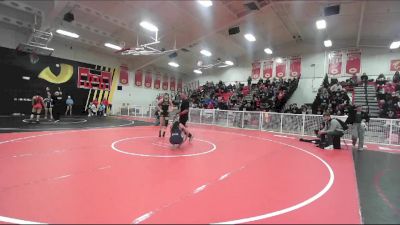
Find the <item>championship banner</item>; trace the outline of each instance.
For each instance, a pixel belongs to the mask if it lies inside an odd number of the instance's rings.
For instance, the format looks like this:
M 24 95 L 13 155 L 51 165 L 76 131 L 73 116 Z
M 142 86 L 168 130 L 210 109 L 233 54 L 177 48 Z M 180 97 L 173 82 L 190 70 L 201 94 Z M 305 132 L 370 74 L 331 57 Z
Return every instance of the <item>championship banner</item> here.
M 169 82 L 168 76 L 166 73 L 163 77 L 162 85 L 162 89 L 164 90 L 168 90 L 168 80 Z
M 161 85 L 161 73 L 159 72 L 157 72 L 156 75 L 154 82 L 154 89 L 160 89 Z
M 152 71 L 147 71 L 145 77 L 145 87 L 147 88 L 151 88 L 152 82 Z
M 290 60 L 290 75 L 291 77 L 295 77 L 299 78 L 301 75 L 301 57 L 292 57 Z
M 348 51 L 347 55 L 346 70 L 346 74 L 360 74 L 361 70 L 361 51 L 359 50 L 354 50 L 352 51 Z
M 170 77 L 170 89 L 171 91 L 175 91 L 176 87 L 176 81 L 175 77 Z
M 266 60 L 268 61 L 264 61 L 263 66 L 263 78 L 271 78 L 273 75 L 273 60 Z
M 182 92 L 182 80 L 180 77 L 178 80 L 177 87 L 177 91 Z
M 286 68 L 287 60 L 283 58 L 281 63 L 276 62 L 275 71 L 276 69 L 276 77 L 281 78 L 285 77 L 286 75 Z
M 120 81 L 119 79 L 120 84 L 124 85 L 128 85 L 129 81 L 129 74 L 128 67 L 125 65 L 121 65 L 120 68 Z
M 142 70 L 137 70 L 135 74 L 135 85 L 139 87 L 142 86 L 143 81 L 143 77 Z
M 255 62 L 253 63 L 252 64 L 252 79 L 254 79 L 255 80 L 260 78 L 261 67 L 261 63 L 259 62 Z
M 397 60 L 391 60 L 390 65 L 390 71 L 395 71 L 393 72 L 398 71 L 400 70 L 400 59 L 395 59 Z
M 340 52 L 331 52 L 330 54 L 329 52 L 328 63 L 328 74 L 331 75 L 335 75 L 335 76 L 343 74 L 342 73 L 342 53 Z

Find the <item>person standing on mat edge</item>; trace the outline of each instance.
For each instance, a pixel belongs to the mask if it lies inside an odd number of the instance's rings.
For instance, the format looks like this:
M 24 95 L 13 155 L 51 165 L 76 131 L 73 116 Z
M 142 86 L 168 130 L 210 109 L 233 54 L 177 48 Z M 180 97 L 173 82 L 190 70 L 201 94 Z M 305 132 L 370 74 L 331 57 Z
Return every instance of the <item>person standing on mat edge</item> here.
M 158 109 L 160 112 L 160 124 L 159 137 L 165 137 L 165 132 L 166 128 L 168 125 L 169 113 L 172 109 L 173 105 L 171 100 L 169 97 L 168 93 L 165 93 L 163 97 L 158 102 Z
M 180 108 L 180 112 L 176 114 L 179 115 L 179 123 L 183 125 L 186 129 L 182 130 L 186 133 L 185 134 L 189 139 L 190 142 L 193 138 L 193 136 L 187 128 L 186 124 L 189 118 L 189 101 L 187 95 L 183 93 L 180 93 L 181 103 Z
M 47 116 L 49 113 L 50 119 L 51 120 L 53 120 L 53 100 L 52 95 L 49 89 L 47 87 L 46 89 L 46 96 L 48 96 L 44 99 L 45 107 L 45 114 L 44 119 L 45 119 L 49 118 Z
M 53 101 L 53 106 L 54 104 L 53 111 L 53 117 L 56 123 L 60 121 L 60 116 L 63 110 L 62 93 L 60 88 L 57 89 L 59 90 L 54 92 Z
M 333 150 L 333 138 L 335 137 L 339 137 L 343 136 L 344 132 L 344 130 L 342 126 L 337 119 L 332 119 L 330 115 L 330 113 L 324 113 L 323 118 L 325 122 L 325 124 L 324 129 L 320 130 L 318 133 L 321 137 L 321 142 L 326 136 L 326 141 L 327 143 L 325 148 L 323 149 L 329 150 Z
M 66 102 L 67 107 L 65 112 L 65 116 L 67 116 L 69 111 L 70 115 L 71 117 L 72 115 L 72 107 L 74 103 L 73 98 L 72 100 L 71 96 L 68 96 Z
M 42 97 L 38 94 L 36 94 L 36 95 L 32 97 L 32 112 L 30 118 L 32 121 L 34 118 L 36 114 L 36 122 L 39 123 L 40 114 L 42 109 L 43 107 L 44 109 L 44 102 Z
M 356 105 L 354 110 L 354 108 L 353 108 L 349 111 L 349 115 L 346 121 L 347 124 L 352 124 L 352 149 L 361 151 L 365 149 L 363 147 L 364 141 L 365 131 L 367 126 L 366 123 L 368 123 L 370 119 L 368 113 L 363 111 L 363 107 L 360 105 Z M 356 148 L 357 138 L 358 140 L 358 149 Z

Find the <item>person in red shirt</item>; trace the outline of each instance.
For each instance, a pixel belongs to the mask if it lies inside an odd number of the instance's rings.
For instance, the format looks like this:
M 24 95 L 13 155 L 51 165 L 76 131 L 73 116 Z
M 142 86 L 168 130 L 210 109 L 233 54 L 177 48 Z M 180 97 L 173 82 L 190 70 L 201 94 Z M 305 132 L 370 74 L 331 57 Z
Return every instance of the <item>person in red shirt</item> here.
M 32 120 L 33 120 L 36 114 L 36 120 L 37 124 L 39 122 L 40 114 L 42 110 L 44 107 L 44 101 L 42 97 L 40 95 L 36 94 L 36 95 L 32 97 L 32 112 L 30 118 Z
M 106 116 L 107 111 L 109 104 L 109 103 L 107 99 L 103 99 L 101 103 L 102 104 L 106 107 L 105 108 L 104 116 Z

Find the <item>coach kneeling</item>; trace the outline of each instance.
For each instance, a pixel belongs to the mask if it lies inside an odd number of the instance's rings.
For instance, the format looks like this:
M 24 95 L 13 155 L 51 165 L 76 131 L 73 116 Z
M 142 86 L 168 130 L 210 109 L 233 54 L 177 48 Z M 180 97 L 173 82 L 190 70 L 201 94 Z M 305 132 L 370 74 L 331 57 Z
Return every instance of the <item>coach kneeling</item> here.
M 336 119 L 332 119 L 329 113 L 325 113 L 323 116 L 325 123 L 324 129 L 319 131 L 318 135 L 319 134 L 321 138 L 321 141 L 326 141 L 326 144 L 324 149 L 328 150 L 332 150 L 333 149 L 333 145 L 334 139 L 336 142 L 339 141 L 339 147 L 338 147 L 340 150 L 340 139 L 344 134 L 344 130 L 342 126 L 338 120 Z

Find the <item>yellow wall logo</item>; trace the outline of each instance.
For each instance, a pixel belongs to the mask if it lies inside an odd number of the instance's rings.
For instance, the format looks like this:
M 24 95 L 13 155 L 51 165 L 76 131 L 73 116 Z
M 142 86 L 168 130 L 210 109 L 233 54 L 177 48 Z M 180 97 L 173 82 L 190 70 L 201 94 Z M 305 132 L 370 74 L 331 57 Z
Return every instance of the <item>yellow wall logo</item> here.
M 60 73 L 57 75 L 56 75 L 51 71 L 49 67 L 47 67 L 43 70 L 40 73 L 38 77 L 47 81 L 54 84 L 59 84 L 64 83 L 70 80 L 73 74 L 73 68 L 71 65 L 65 64 L 60 64 L 61 70 L 60 68 Z

